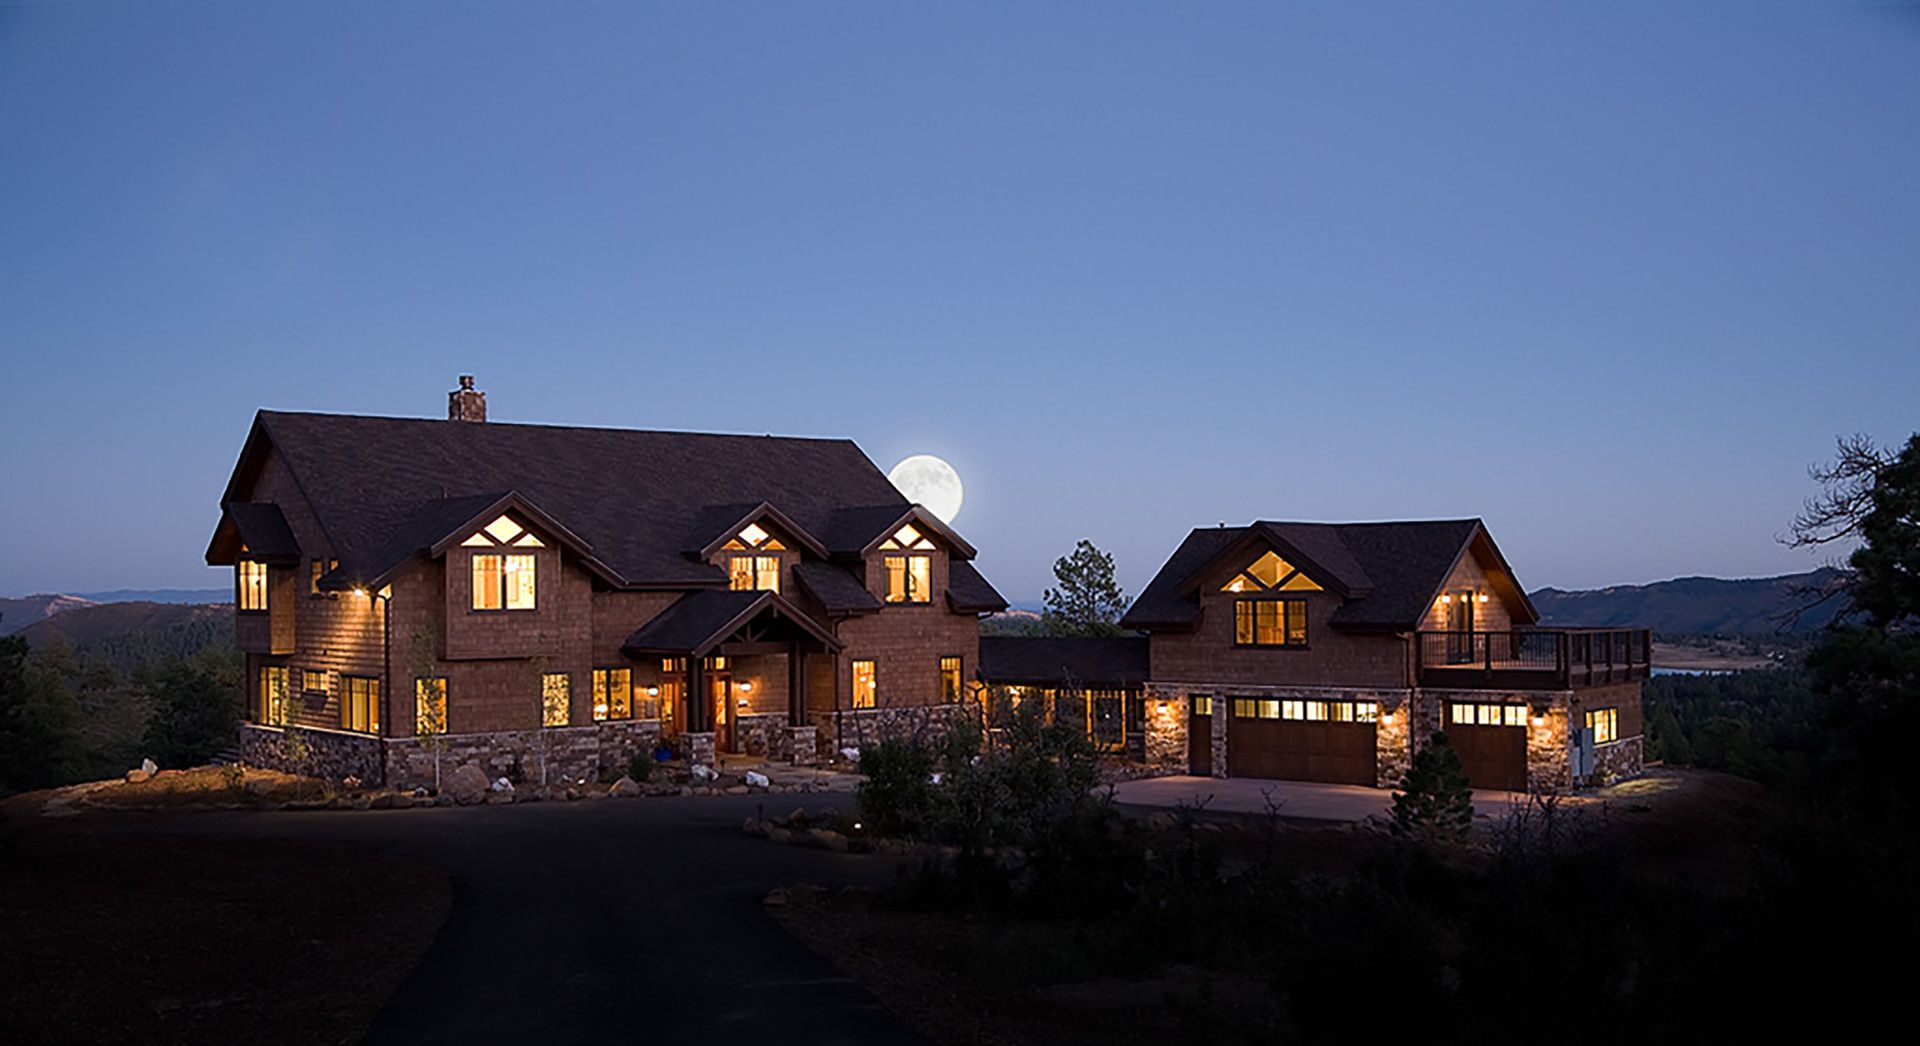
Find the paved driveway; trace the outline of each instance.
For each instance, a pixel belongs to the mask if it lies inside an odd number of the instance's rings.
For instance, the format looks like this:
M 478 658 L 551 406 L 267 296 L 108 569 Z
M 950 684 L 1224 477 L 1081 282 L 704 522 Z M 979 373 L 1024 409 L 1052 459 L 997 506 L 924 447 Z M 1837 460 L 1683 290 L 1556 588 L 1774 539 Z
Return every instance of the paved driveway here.
M 452 912 L 426 956 L 376 1020 L 369 1043 L 593 1043 L 725 1041 L 746 1042 L 895 1043 L 920 1041 L 861 988 L 793 939 L 762 910 L 761 899 L 774 886 L 811 881 L 832 884 L 887 881 L 894 874 L 887 860 L 775 845 L 739 834 L 740 821 L 763 807 L 768 816 L 847 803 L 849 797 L 817 795 L 668 798 L 402 811 L 225 813 L 155 819 L 138 831 L 211 833 L 365 844 L 449 869 L 454 889 Z M 378 890 L 377 883 L 325 884 L 329 888 Z
M 1115 787 L 1116 802 L 1132 807 L 1172 809 L 1182 805 L 1198 807 L 1210 813 L 1261 814 L 1269 810 L 1269 801 L 1276 804 L 1280 816 L 1288 819 L 1341 822 L 1359 821 L 1376 814 L 1390 814 L 1392 790 L 1353 785 L 1242 778 L 1221 779 L 1186 776 L 1175 776 L 1128 781 Z M 1476 817 L 1499 818 L 1526 800 L 1524 793 L 1476 790 L 1473 797 Z

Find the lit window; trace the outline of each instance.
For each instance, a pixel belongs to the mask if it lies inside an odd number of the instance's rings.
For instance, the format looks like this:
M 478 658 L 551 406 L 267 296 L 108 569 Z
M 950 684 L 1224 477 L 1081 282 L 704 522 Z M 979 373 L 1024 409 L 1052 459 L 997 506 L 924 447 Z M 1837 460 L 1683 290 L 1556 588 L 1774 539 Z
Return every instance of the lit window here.
M 1244 599 L 1235 601 L 1235 644 L 1251 646 L 1305 646 L 1307 641 L 1307 605 L 1304 600 Z
M 339 563 L 338 559 L 325 559 L 315 558 L 310 563 L 310 595 L 321 595 L 320 580 L 326 573 L 338 567 Z
M 887 574 L 887 603 L 925 603 L 931 600 L 930 557 L 921 555 L 910 556 L 891 555 L 884 557 Z
M 472 609 L 478 611 L 531 610 L 536 608 L 536 572 L 535 555 L 528 553 L 501 554 L 495 553 L 475 553 L 472 558 Z
M 1376 723 L 1379 718 L 1379 708 L 1377 702 L 1355 702 L 1353 707 L 1356 722 Z
M 910 524 L 903 526 L 880 546 L 883 550 L 905 550 L 930 551 L 934 549 L 933 543 L 922 535 L 919 530 Z
M 521 535 L 524 529 L 505 515 L 489 523 L 483 530 L 499 544 L 508 544 Z
M 448 733 L 447 682 L 446 677 L 420 677 L 415 680 L 416 707 L 415 730 L 416 735 L 436 735 Z
M 962 699 L 963 679 L 963 659 L 955 655 L 939 659 L 940 690 L 942 701 L 949 704 L 958 703 Z
M 854 660 L 852 664 L 852 701 L 855 709 L 876 707 L 877 686 L 876 677 L 876 662 L 872 660 Z
M 1213 711 L 1213 698 L 1209 695 L 1200 695 L 1192 698 L 1193 705 L 1192 714 L 1198 716 L 1211 716 Z
M 755 547 L 764 542 L 771 535 L 756 523 L 751 523 L 739 533 L 739 540 L 748 547 Z
M 1307 718 L 1306 702 L 1298 700 L 1285 700 L 1280 703 L 1281 710 L 1280 718 L 1299 721 Z
M 1527 707 L 1523 705 L 1507 705 L 1502 707 L 1503 713 L 1503 725 L 1510 726 L 1527 726 Z
M 1291 591 L 1322 591 L 1321 587 L 1275 553 L 1268 551 L 1252 564 L 1222 585 L 1222 591 L 1237 593 L 1274 590 Z
M 1328 702 L 1326 706 L 1328 720 L 1336 722 L 1355 722 L 1355 711 L 1353 702 L 1342 702 Z
M 289 707 L 290 675 L 289 668 L 282 666 L 263 666 L 261 670 L 259 691 L 261 723 L 272 726 L 284 726 L 288 723 Z
M 1460 725 L 1470 725 L 1474 723 L 1475 714 L 1473 705 L 1467 704 L 1455 703 L 1450 705 L 1450 719 L 1453 724 Z
M 548 673 L 542 675 L 542 727 L 563 727 L 570 725 L 571 707 L 570 677 L 564 673 Z
M 1234 718 L 1251 718 L 1266 719 L 1297 718 L 1297 716 L 1289 714 L 1289 706 L 1298 706 L 1300 702 L 1245 698 L 1234 698 L 1231 704 Z
M 374 734 L 379 733 L 379 681 L 373 678 L 344 676 L 340 707 L 340 725 L 343 730 Z
M 1587 728 L 1593 732 L 1593 739 L 1596 744 L 1609 743 L 1618 739 L 1617 708 L 1605 708 L 1586 711 L 1585 718 Z
M 240 560 L 237 565 L 238 609 L 242 611 L 265 611 L 267 607 L 267 568 L 264 563 L 248 560 Z
M 632 692 L 631 669 L 622 668 L 596 668 L 592 672 L 593 717 L 595 721 L 626 720 L 632 717 Z
M 1476 704 L 1457 703 L 1450 705 L 1450 722 L 1461 725 L 1500 726 L 1527 726 L 1528 706 L 1524 704 L 1500 704 L 1496 703 Z
M 780 591 L 780 560 L 778 556 L 768 555 L 736 555 L 729 558 L 729 575 L 730 589 L 738 591 Z

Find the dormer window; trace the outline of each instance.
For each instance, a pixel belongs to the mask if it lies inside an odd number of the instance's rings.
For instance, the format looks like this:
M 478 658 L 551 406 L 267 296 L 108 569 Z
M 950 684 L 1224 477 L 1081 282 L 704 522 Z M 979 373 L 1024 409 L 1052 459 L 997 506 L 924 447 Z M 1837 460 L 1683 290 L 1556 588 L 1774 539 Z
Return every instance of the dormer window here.
M 474 552 L 471 564 L 472 595 L 471 608 L 476 611 L 536 610 L 536 557 L 532 552 Z M 544 543 L 510 516 L 502 515 L 461 543 L 463 547 L 501 549 L 542 548 Z
M 785 545 L 756 523 L 750 523 L 722 548 L 742 553 L 728 556 L 729 588 L 738 591 L 781 591 L 781 557 L 769 553 L 785 551 Z
M 924 554 L 888 554 L 883 557 L 887 578 L 886 603 L 926 603 L 931 601 L 931 556 Z M 905 524 L 880 546 L 883 551 L 929 553 L 935 549 L 935 545 L 910 524 Z

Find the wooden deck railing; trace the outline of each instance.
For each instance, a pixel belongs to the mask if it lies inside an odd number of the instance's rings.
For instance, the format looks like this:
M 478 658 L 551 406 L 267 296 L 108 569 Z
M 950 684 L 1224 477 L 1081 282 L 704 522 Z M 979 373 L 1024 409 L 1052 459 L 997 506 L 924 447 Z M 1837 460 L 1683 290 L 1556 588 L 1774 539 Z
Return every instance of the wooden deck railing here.
M 1651 669 L 1650 629 L 1534 629 L 1493 632 L 1422 631 L 1416 634 L 1416 673 L 1418 685 L 1443 688 L 1567 689 L 1646 679 Z

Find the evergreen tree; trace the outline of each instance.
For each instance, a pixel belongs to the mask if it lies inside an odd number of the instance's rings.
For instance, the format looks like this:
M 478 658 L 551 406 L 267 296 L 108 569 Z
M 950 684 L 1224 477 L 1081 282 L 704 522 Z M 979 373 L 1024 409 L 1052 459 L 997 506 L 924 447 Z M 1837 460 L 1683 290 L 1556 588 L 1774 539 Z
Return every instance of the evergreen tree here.
M 33 789 L 66 782 L 75 771 L 80 755 L 79 723 L 74 696 L 59 668 L 29 657 L 27 641 L 18 636 L 0 638 L 0 789 L 15 790 Z
M 187 767 L 205 764 L 212 756 L 234 743 L 241 710 L 238 670 L 234 658 L 211 651 L 190 659 L 169 658 L 150 672 L 141 673 L 146 690 L 152 695 L 153 707 L 144 738 L 151 757 L 164 767 Z
M 1070 554 L 1057 560 L 1053 569 L 1058 585 L 1045 591 L 1043 621 L 1049 634 L 1059 636 L 1114 636 L 1127 634 L 1117 623 L 1130 604 L 1115 579 L 1113 557 L 1082 538 Z
M 1424 839 L 1465 839 L 1472 822 L 1471 791 L 1459 756 L 1444 733 L 1435 733 L 1428 744 L 1415 754 L 1397 792 L 1391 797 L 1395 834 Z

